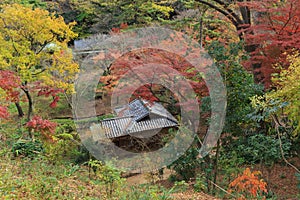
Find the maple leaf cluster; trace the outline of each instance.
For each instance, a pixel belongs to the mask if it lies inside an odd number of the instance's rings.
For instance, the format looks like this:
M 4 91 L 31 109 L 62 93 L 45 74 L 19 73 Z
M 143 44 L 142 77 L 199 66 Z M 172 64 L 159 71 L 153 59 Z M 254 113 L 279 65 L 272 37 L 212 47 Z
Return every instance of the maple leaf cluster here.
M 128 28 L 128 27 L 127 23 L 122 23 L 121 22 L 120 27 L 113 27 L 111 30 L 111 34 L 116 34 L 121 33 L 121 31 Z
M 17 88 L 19 88 L 21 84 L 21 82 L 19 78 L 15 73 L 8 70 L 0 70 L 0 91 L 4 92 L 4 94 L 2 94 L 4 97 L 5 98 L 0 100 L 4 100 L 7 104 L 7 102 L 18 102 L 19 100 L 19 92 Z M 8 108 L 3 105 L 1 106 L 0 107 L 0 118 L 6 119 L 9 115 Z
M 2 118 L 3 119 L 7 118 L 9 115 L 9 114 L 6 107 L 0 106 L 0 120 Z
M 51 86 L 44 86 L 39 82 L 36 83 L 36 88 L 38 91 L 38 96 L 43 96 L 48 97 L 52 96 L 53 100 L 52 101 L 49 105 L 51 108 L 55 108 L 56 107 L 59 100 L 60 100 L 59 93 L 62 93 L 63 91 L 62 89 L 50 87 Z
M 17 89 L 21 84 L 20 78 L 13 72 L 8 70 L 0 70 L 0 87 L 6 94 L 6 100 L 8 101 L 15 102 L 19 101 L 19 92 Z
M 55 132 L 56 126 L 58 125 L 54 122 L 52 122 L 49 120 L 43 119 L 39 116 L 34 116 L 30 121 L 26 123 L 26 127 L 30 129 L 30 130 L 34 130 L 36 132 L 40 132 L 46 139 L 51 140 L 52 140 L 52 136 Z

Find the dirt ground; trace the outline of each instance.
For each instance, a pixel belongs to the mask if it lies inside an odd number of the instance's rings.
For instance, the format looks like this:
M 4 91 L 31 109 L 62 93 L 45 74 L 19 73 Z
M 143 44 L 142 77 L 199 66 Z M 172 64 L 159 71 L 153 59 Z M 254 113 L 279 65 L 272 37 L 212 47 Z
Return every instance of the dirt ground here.
M 287 163 L 281 162 L 283 163 L 278 163 L 274 165 L 274 167 L 270 170 L 269 174 L 267 168 L 259 169 L 259 167 L 258 166 L 256 170 L 260 170 L 266 179 L 270 179 L 268 181 L 268 189 L 273 192 L 275 193 L 278 198 L 278 200 L 286 200 L 288 199 L 293 200 L 297 200 L 296 195 L 300 193 L 299 188 L 298 190 L 297 186 L 299 183 L 296 176 L 295 177 L 296 171 L 296 170 L 286 164 Z M 300 157 L 296 157 L 289 160 L 289 161 L 299 169 L 300 169 Z
M 282 162 L 282 163 L 276 163 L 270 171 L 265 167 L 261 168 L 258 166 L 256 166 L 250 170 L 257 170 L 261 171 L 264 178 L 268 183 L 268 190 L 276 194 L 278 200 L 297 200 L 297 194 L 299 194 L 299 190 L 297 187 L 298 181 L 295 175 L 296 171 L 291 167 Z M 218 198 L 210 196 L 204 193 L 200 192 L 196 192 L 195 193 L 191 186 L 187 191 L 180 193 L 175 193 L 171 195 L 176 199 L 181 200 L 189 200 L 187 199 L 196 200 L 217 200 Z M 151 178 L 148 173 L 143 174 L 138 174 L 127 178 L 127 182 L 131 185 L 148 183 L 153 181 L 153 177 Z M 157 184 L 160 184 L 167 188 L 172 188 L 172 183 L 167 180 L 172 171 L 166 169 L 164 172 L 163 180 L 157 182 Z M 299 168 L 300 168 L 300 158 L 298 157 L 289 160 L 292 164 Z
M 193 188 L 191 187 L 189 187 L 186 191 L 182 192 L 179 192 L 171 194 L 172 197 L 177 200 L 218 200 L 218 198 L 213 197 L 206 194 L 202 192 L 194 192 Z M 153 181 L 153 177 L 150 177 L 148 173 L 144 173 L 146 174 L 138 174 L 127 178 L 127 183 L 130 185 L 141 184 L 148 183 L 152 181 Z M 167 188 L 171 188 L 173 184 L 166 179 L 172 174 L 172 171 L 167 169 L 165 169 L 164 172 L 164 174 L 162 178 L 164 180 L 157 181 L 156 184 L 159 184 Z

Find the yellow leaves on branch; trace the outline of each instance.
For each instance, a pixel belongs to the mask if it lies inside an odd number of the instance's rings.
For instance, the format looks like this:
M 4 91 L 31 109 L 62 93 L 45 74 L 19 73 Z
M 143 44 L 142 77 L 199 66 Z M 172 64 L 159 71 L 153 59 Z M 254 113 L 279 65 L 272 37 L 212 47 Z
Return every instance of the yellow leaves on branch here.
M 77 63 L 73 62 L 72 57 L 72 52 L 70 51 L 60 51 L 55 53 L 54 53 L 52 66 L 53 67 L 49 68 L 49 73 L 53 75 L 50 79 L 45 80 L 48 84 L 57 88 L 61 88 L 70 93 L 74 92 L 74 89 L 72 84 L 74 76 L 79 71 Z
M 154 10 L 156 10 L 160 12 L 166 16 L 166 17 L 170 17 L 170 13 L 174 11 L 175 10 L 171 7 L 158 5 L 157 3 L 151 2 L 151 3 L 149 2 L 151 6 L 149 7 L 152 8 Z
M 61 16 L 57 16 L 45 10 L 38 8 L 34 9 L 16 4 L 9 5 L 6 5 L 1 8 L 0 15 L 0 70 L 10 70 L 16 72 L 20 77 L 23 83 L 27 83 L 29 84 L 36 81 L 41 81 L 45 83 L 49 86 L 57 87 L 66 90 L 72 90 L 72 85 L 73 79 L 78 70 L 78 66 L 73 60 L 72 52 L 68 47 L 68 42 L 77 36 L 72 30 L 75 23 L 66 24 Z
M 273 82 L 277 85 L 277 90 L 272 93 L 271 94 L 273 98 L 278 98 L 283 102 L 287 102 L 288 104 L 284 110 L 286 115 L 288 115 L 290 119 L 298 123 L 298 125 L 295 130 L 294 134 L 299 136 L 300 130 L 300 90 L 300 53 L 296 53 L 293 55 L 288 56 L 288 59 L 290 63 L 290 66 L 286 69 L 281 70 L 280 74 L 277 78 L 273 78 Z
M 14 37 L 15 41 L 22 39 L 29 45 L 31 45 L 31 41 L 27 40 L 31 37 L 37 42 L 43 42 L 54 39 L 52 42 L 58 42 L 58 37 L 53 37 L 55 32 L 56 36 L 64 37 L 65 40 L 69 40 L 75 36 L 77 36 L 69 29 L 76 24 L 72 23 L 68 25 L 64 23 L 64 19 L 60 16 L 57 17 L 45 10 L 37 8 L 33 10 L 33 9 L 16 4 L 7 5 L 2 8 L 1 17 L 1 24 L 6 30 L 10 34 Z
M 266 187 L 267 183 L 262 179 L 259 179 L 259 175 L 261 175 L 261 173 L 260 171 L 256 171 L 250 172 L 252 171 L 248 168 L 246 168 L 243 173 L 235 179 L 230 183 L 229 187 L 235 188 L 237 192 L 243 193 L 250 194 L 251 197 L 257 197 L 258 194 L 263 192 L 267 193 L 267 189 Z

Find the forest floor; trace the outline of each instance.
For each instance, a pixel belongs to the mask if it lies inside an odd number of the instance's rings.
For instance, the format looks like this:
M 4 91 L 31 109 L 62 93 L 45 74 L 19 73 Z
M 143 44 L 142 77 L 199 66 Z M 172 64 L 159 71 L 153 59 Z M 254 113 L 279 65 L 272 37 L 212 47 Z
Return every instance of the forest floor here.
M 220 199 L 209 195 L 202 192 L 195 192 L 191 184 L 189 186 L 185 191 L 172 193 L 171 196 L 176 200 L 218 200 Z M 130 185 L 135 185 L 149 183 L 149 177 L 146 175 L 148 174 L 138 174 L 127 178 L 127 184 Z M 174 183 L 173 183 L 168 180 L 168 176 L 172 174 L 173 173 L 169 170 L 165 170 L 164 177 L 163 175 L 163 180 L 157 181 L 156 184 L 158 184 L 164 187 L 169 189 L 173 187 L 174 185 Z
M 267 167 L 263 167 L 261 170 L 259 166 L 256 166 L 256 170 L 260 170 L 264 176 L 267 181 L 268 179 L 268 189 L 273 192 L 275 193 L 279 200 L 280 199 L 285 200 L 289 199 L 292 200 L 296 200 L 299 198 L 295 198 L 295 195 L 299 194 L 299 190 L 297 186 L 299 182 L 297 179 L 296 174 L 295 176 L 296 172 L 291 166 L 286 165 L 286 163 L 282 162 L 283 163 L 278 163 L 273 166 L 271 170 L 267 170 L 269 169 Z M 295 157 L 289 160 L 293 165 L 300 169 L 300 159 L 299 157 Z
M 275 194 L 276 194 L 277 200 L 295 200 L 299 199 L 295 196 L 299 193 L 299 189 L 297 187 L 298 181 L 295 175 L 296 171 L 285 163 L 276 163 L 271 169 L 264 167 L 261 168 L 259 165 L 253 166 L 244 166 L 247 167 L 251 167 L 252 171 L 256 170 L 261 171 L 264 178 L 268 183 L 268 190 Z M 186 199 L 200 200 L 204 199 L 209 200 L 214 200 L 219 198 L 210 196 L 202 192 L 195 192 L 191 185 L 186 191 L 172 194 L 175 199 L 179 199 L 188 200 Z M 149 183 L 150 182 L 148 174 L 138 174 L 127 178 L 127 182 L 129 185 Z M 174 184 L 168 180 L 169 175 L 171 175 L 172 171 L 166 169 L 163 178 L 163 180 L 157 181 L 157 183 L 167 188 L 171 188 Z M 300 157 L 295 157 L 289 160 L 292 164 L 299 168 L 300 168 Z

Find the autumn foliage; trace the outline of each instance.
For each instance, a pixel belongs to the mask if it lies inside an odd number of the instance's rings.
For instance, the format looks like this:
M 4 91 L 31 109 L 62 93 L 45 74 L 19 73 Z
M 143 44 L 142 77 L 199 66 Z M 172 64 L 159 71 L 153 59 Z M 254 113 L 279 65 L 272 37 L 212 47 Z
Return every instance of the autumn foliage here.
M 9 115 L 7 108 L 5 105 L 6 104 L 7 105 L 11 102 L 15 102 L 19 101 L 19 92 L 17 89 L 20 85 L 20 81 L 19 77 L 15 75 L 16 74 L 12 72 L 7 70 L 0 70 L 0 94 L 2 97 L 0 100 L 0 101 L 2 105 L 0 107 L 0 118 L 7 118 Z
M 256 77 L 267 87 L 271 86 L 271 81 L 272 73 L 278 72 L 280 71 L 273 66 L 279 63 L 281 67 L 288 68 L 289 62 L 287 59 L 287 55 L 292 53 L 296 50 L 300 48 L 300 12 L 299 8 L 300 4 L 300 0 L 289 0 L 285 1 L 271 0 L 266 0 L 262 1 L 254 1 L 239 3 L 242 6 L 246 6 L 251 9 L 255 17 L 254 20 L 254 24 L 247 28 L 245 38 L 247 45 L 251 45 L 256 48 L 251 53 L 250 61 L 245 64 L 248 69 L 256 65 L 259 66 L 252 68 L 254 74 L 259 74 L 260 77 Z
M 183 58 L 172 53 L 156 49 L 144 49 L 139 51 L 133 51 L 121 57 L 112 64 L 108 71 L 107 75 L 101 77 L 100 82 L 104 85 L 103 89 L 109 92 L 113 92 L 120 95 L 133 90 L 133 98 L 141 97 L 150 101 L 160 101 L 156 93 L 162 91 L 167 91 L 161 85 L 151 82 L 147 83 L 145 80 L 157 79 L 163 80 L 162 82 L 171 87 L 167 89 L 173 90 L 178 89 L 179 95 L 184 96 L 186 95 L 187 88 L 185 88 L 187 83 L 191 86 L 198 97 L 208 95 L 208 91 L 200 73 L 188 62 Z M 130 77 L 130 81 L 120 82 L 120 81 L 125 74 Z M 133 82 L 141 82 L 140 87 L 134 90 L 134 86 Z M 177 78 L 180 76 L 187 79 Z
M 37 91 L 37 96 L 52 97 L 52 100 L 50 104 L 48 105 L 52 108 L 54 108 L 56 107 L 59 100 L 60 99 L 59 94 L 65 92 L 62 89 L 50 87 L 51 86 L 44 86 L 39 82 L 37 82 L 35 88 L 38 92 Z
M 260 179 L 259 180 L 259 175 L 261 175 L 261 172 L 257 171 L 250 172 L 252 171 L 248 168 L 246 168 L 243 173 L 235 179 L 230 183 L 229 187 L 234 188 L 237 192 L 241 193 L 245 193 L 246 195 L 250 195 L 251 198 L 255 198 L 259 193 L 261 196 L 262 192 L 268 193 L 267 192 L 267 187 L 266 189 L 267 184 L 264 180 Z M 242 199 L 246 199 L 243 195 L 239 198 Z
M 42 119 L 42 118 L 38 116 L 34 116 L 28 123 L 27 121 L 26 127 L 29 129 L 34 131 L 35 132 L 41 133 L 46 139 L 51 140 L 52 140 L 52 136 L 55 132 L 55 131 L 57 124 L 54 122 L 52 122 L 49 120 Z
M 33 93 L 38 93 L 38 96 L 52 96 L 53 101 L 49 105 L 54 108 L 59 98 L 57 93 L 62 92 L 70 93 L 74 92 L 73 80 L 79 69 L 78 64 L 74 62 L 72 53 L 68 46 L 68 42 L 75 38 L 76 34 L 72 30 L 74 23 L 66 24 L 63 18 L 40 8 L 33 8 L 16 4 L 1 6 L 0 15 L 0 91 L 1 95 L 5 96 L 7 102 L 0 102 L 1 107 L 5 107 L 10 102 L 18 103 L 18 110 L 20 118 L 24 115 L 19 97 L 21 93 L 28 103 L 27 121 L 29 121 L 33 114 L 34 108 L 34 97 Z
M 4 93 L 6 101 L 17 102 L 19 99 L 19 92 L 17 89 L 21 84 L 20 78 L 13 72 L 8 70 L 0 70 L 0 88 Z
M 0 106 L 0 119 L 2 118 L 6 118 L 10 115 L 9 114 L 6 107 Z

